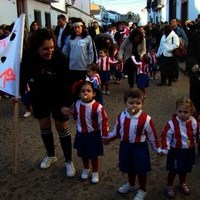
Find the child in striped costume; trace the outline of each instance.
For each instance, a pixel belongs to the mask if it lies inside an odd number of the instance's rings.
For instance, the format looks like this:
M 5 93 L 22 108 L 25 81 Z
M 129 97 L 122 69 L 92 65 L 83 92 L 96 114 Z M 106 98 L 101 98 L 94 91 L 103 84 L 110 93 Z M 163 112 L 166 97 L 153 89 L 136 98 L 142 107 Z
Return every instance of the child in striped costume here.
M 117 44 L 114 44 L 113 47 L 114 50 L 112 58 L 113 61 L 117 61 L 115 62 L 117 63 L 113 64 L 115 75 L 115 82 L 116 84 L 120 84 L 122 78 L 122 74 L 124 66 L 124 65 L 123 61 L 118 61 L 118 56 L 119 48 Z
M 118 62 L 119 61 L 115 61 L 111 60 L 111 59 L 108 54 L 108 50 L 104 48 L 99 51 L 99 57 L 97 61 L 97 63 L 99 67 L 99 73 L 101 80 L 102 85 L 101 86 L 102 90 L 102 94 L 105 94 L 110 95 L 109 87 L 110 75 L 110 64 L 114 64 Z M 104 89 L 105 87 L 105 91 Z
M 155 50 L 155 48 L 151 48 L 149 53 L 148 54 L 149 58 L 150 57 L 149 69 L 150 73 L 150 79 L 152 80 L 156 79 L 157 81 L 157 75 L 156 77 L 157 71 L 157 58 Z
M 103 155 L 103 149 L 102 136 L 107 136 L 109 128 L 108 125 L 108 118 L 106 113 L 102 105 L 93 99 L 95 95 L 95 91 L 91 82 L 86 81 L 81 84 L 80 91 L 80 99 L 76 101 L 73 113 L 74 117 L 77 121 L 76 125 L 77 129 L 74 144 L 74 148 L 77 149 L 77 155 L 82 158 L 83 165 L 83 169 L 81 175 L 81 179 L 85 180 L 89 178 L 90 169 L 89 162 L 91 160 L 92 170 L 92 174 L 91 183 L 99 183 L 98 166 L 98 156 Z
M 87 65 L 87 74 L 86 81 L 88 81 L 92 83 L 96 94 L 94 98 L 96 101 L 103 105 L 103 96 L 101 90 L 101 82 L 100 77 L 98 73 L 98 65 L 94 63 Z
M 151 170 L 151 166 L 148 145 L 148 141 L 151 145 L 152 149 L 157 153 L 159 149 L 159 145 L 155 128 L 154 124 L 150 116 L 144 112 L 142 110 L 143 103 L 144 99 L 144 95 L 142 91 L 138 89 L 131 89 L 126 91 L 124 95 L 124 101 L 126 109 L 118 115 L 113 131 L 109 134 L 107 138 L 109 138 L 107 142 L 114 139 L 118 138 L 121 140 L 119 152 L 119 167 L 120 171 L 128 174 L 128 182 L 118 188 L 118 193 L 126 193 L 135 190 L 135 182 L 136 176 L 138 176 L 139 184 L 139 189 L 134 199 L 135 200 L 141 200 L 145 198 L 146 194 L 147 172 Z
M 116 84 L 120 84 L 122 78 L 122 74 L 124 66 L 124 65 L 123 61 L 120 61 L 117 63 L 116 64 L 115 68 L 116 66 L 115 71 L 115 82 Z
M 132 60 L 134 64 L 137 68 L 137 87 L 144 92 L 144 96 L 146 97 L 146 88 L 149 87 L 149 78 L 148 74 L 149 68 L 150 57 L 146 54 L 145 54 L 141 57 L 141 61 L 138 62 L 135 57 L 136 56 L 131 56 Z
M 174 198 L 175 194 L 173 187 L 174 180 L 177 173 L 179 176 L 180 188 L 184 194 L 189 194 L 190 192 L 188 185 L 186 183 L 186 177 L 187 173 L 192 171 L 192 167 L 195 162 L 195 146 L 196 138 L 198 130 L 198 124 L 196 120 L 192 115 L 194 112 L 194 106 L 192 102 L 189 98 L 181 98 L 176 101 L 176 114 L 172 116 L 172 119 L 168 121 L 163 130 L 161 137 L 161 150 L 162 154 L 167 154 L 166 168 L 168 171 L 167 184 L 166 191 L 169 197 Z

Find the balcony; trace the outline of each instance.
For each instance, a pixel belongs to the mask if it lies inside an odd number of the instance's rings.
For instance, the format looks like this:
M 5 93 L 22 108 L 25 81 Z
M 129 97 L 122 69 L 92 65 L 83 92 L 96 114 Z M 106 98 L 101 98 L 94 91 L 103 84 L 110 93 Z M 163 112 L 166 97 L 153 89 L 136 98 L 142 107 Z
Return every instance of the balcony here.
M 147 9 L 151 9 L 152 4 L 152 0 L 147 0 L 147 4 L 146 7 Z
M 152 9 L 155 11 L 161 9 L 163 6 L 164 8 L 164 0 L 154 0 L 152 3 Z
M 54 3 L 59 3 L 60 0 L 35 0 L 40 2 L 43 3 L 47 4 Z
M 164 7 L 164 0 L 157 0 L 157 8 L 159 9 L 163 7 Z

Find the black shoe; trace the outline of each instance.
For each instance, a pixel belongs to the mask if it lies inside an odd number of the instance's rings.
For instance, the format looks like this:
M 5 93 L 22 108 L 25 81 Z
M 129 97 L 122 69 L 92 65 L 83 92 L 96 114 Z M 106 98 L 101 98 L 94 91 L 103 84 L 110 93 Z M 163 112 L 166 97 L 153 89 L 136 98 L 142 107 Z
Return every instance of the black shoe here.
M 170 82 L 166 85 L 168 86 L 172 86 L 172 82 Z
M 157 84 L 157 86 L 166 86 L 166 84 L 164 83 L 161 83 Z

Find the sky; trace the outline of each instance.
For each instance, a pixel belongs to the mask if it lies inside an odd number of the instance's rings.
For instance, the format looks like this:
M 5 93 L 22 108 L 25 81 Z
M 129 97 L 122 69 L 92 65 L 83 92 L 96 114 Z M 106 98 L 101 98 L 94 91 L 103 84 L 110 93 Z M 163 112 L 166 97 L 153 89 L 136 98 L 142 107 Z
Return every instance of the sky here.
M 121 14 L 125 14 L 130 11 L 136 13 L 140 14 L 141 10 L 145 8 L 146 6 L 146 0 L 91 0 L 91 3 L 96 3 L 96 4 L 104 6 L 106 10 L 112 10 L 117 12 Z

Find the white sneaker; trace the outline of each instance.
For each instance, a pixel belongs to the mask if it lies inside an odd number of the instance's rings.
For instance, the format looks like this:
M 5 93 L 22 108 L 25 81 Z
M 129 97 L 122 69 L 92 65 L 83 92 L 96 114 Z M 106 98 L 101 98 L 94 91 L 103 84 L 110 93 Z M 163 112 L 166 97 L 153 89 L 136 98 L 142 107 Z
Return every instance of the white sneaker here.
M 81 179 L 85 179 L 83 180 L 88 179 L 89 175 L 90 169 L 83 169 L 81 175 Z
M 92 175 L 91 181 L 94 185 L 95 184 L 99 182 L 99 177 L 98 172 L 93 172 Z
M 111 94 L 109 90 L 105 92 L 106 95 L 110 95 Z
M 134 199 L 132 200 L 144 200 L 147 194 L 147 193 L 142 190 L 138 190 Z
M 69 177 L 74 177 L 75 175 L 75 169 L 73 163 L 74 162 L 67 162 L 65 163 L 66 165 L 66 175 Z
M 57 161 L 57 157 L 55 156 L 51 157 L 47 156 L 45 156 L 40 165 L 41 170 L 42 169 L 46 169 L 50 167 L 51 165 Z
M 135 187 L 130 185 L 129 181 L 128 183 L 127 181 L 126 183 L 122 185 L 122 186 L 118 188 L 118 192 L 124 194 L 135 190 Z
M 26 111 L 24 115 L 22 116 L 25 118 L 26 118 L 30 116 L 31 116 L 31 112 L 30 111 Z

